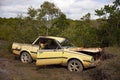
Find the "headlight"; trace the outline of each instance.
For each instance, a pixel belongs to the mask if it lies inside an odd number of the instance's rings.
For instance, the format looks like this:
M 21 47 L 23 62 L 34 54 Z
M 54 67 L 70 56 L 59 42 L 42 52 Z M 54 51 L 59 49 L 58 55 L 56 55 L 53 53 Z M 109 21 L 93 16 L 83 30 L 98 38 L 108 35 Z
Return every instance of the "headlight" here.
M 93 62 L 95 61 L 93 57 L 88 60 L 83 60 L 83 61 L 92 63 Z
M 95 61 L 93 57 L 91 58 L 91 62 L 94 62 Z

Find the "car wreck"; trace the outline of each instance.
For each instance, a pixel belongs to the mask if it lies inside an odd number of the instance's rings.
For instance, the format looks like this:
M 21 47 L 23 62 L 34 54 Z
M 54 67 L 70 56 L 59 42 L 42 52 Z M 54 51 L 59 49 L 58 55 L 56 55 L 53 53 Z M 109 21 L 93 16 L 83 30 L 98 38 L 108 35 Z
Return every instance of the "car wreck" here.
M 51 65 L 60 64 L 68 67 L 68 70 L 71 71 L 79 72 L 83 70 L 85 68 L 87 68 L 95 66 L 98 64 L 101 58 L 102 48 L 89 48 L 77 47 L 72 44 L 68 39 L 60 37 L 46 36 L 39 36 L 32 44 L 28 44 L 18 43 L 14 42 L 12 45 L 12 49 L 13 53 L 14 54 L 20 57 L 21 62 L 26 63 L 31 63 L 34 59 L 36 62 L 36 66 Z

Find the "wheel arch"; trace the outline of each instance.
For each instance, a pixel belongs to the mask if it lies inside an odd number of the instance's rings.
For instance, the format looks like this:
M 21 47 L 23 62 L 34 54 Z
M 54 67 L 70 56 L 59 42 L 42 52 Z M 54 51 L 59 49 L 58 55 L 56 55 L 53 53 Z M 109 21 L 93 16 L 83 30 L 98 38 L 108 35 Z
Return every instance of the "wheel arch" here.
M 20 56 L 23 52 L 27 52 L 30 56 L 30 53 L 28 51 L 24 50 L 20 52 Z
M 21 60 L 21 57 L 22 53 L 27 52 L 25 53 L 29 54 L 31 61 L 28 63 L 32 63 L 33 61 L 33 59 L 31 55 L 28 51 L 24 50 L 20 52 L 20 56 L 19 56 Z
M 78 60 L 82 65 L 84 69 L 84 66 L 81 60 L 76 58 L 71 58 L 67 61 L 67 65 L 71 60 Z
M 29 54 L 32 60 L 33 60 L 32 56 L 31 56 L 30 52 L 29 52 L 25 50 L 24 50 L 20 52 L 20 57 L 22 53 L 25 52 Z

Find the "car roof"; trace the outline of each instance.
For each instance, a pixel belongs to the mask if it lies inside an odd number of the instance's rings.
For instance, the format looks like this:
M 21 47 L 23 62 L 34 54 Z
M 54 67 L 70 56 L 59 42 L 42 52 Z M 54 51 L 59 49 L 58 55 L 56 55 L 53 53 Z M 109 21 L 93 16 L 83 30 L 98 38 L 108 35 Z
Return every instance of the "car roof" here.
M 48 36 L 40 36 L 31 44 L 35 44 L 36 41 L 40 38 L 46 38 L 53 39 L 59 42 L 60 43 L 61 43 L 66 39 L 61 37 Z
M 53 39 L 61 43 L 62 42 L 66 39 L 62 37 L 60 37 L 48 36 L 39 36 L 39 38 L 46 38 Z

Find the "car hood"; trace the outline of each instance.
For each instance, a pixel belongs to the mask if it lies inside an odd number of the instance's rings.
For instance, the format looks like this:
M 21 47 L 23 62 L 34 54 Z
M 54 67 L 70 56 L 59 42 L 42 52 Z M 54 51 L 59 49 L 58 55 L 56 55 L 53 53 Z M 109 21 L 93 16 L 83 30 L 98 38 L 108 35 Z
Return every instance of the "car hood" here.
M 88 52 L 95 53 L 102 52 L 104 50 L 101 48 L 90 48 L 78 47 L 73 47 L 68 49 L 71 51 L 82 52 Z
M 101 59 L 101 54 L 103 53 L 103 49 L 101 48 L 90 48 L 76 47 L 72 47 L 67 49 L 70 51 L 77 52 L 78 53 L 82 53 L 83 55 L 87 55 L 94 56 L 92 57 L 96 60 Z

